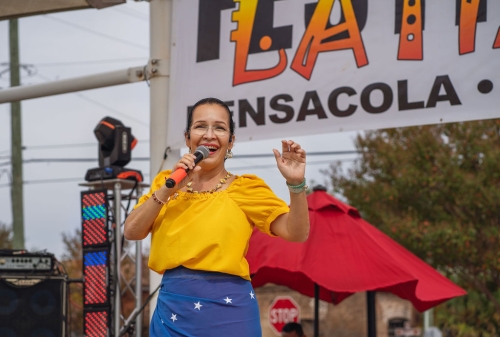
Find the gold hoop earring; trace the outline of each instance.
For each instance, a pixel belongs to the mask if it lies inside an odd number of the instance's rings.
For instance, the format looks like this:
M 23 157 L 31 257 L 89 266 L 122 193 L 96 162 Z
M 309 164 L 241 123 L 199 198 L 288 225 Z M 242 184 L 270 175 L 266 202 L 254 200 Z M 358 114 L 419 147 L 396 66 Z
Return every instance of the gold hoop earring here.
M 225 159 L 228 159 L 233 157 L 233 153 L 232 153 L 231 149 L 228 149 L 225 156 Z

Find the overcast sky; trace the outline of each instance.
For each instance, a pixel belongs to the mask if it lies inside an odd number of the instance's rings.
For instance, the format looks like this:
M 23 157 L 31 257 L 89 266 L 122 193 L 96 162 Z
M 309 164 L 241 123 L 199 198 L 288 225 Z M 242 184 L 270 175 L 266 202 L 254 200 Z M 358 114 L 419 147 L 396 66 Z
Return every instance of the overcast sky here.
M 50 158 L 95 158 L 96 162 L 82 163 L 61 163 L 53 162 L 24 164 L 24 211 L 26 248 L 31 251 L 46 250 L 60 257 L 63 251 L 61 234 L 81 227 L 80 192 L 87 189 L 78 185 L 83 182 L 86 170 L 97 166 L 97 141 L 92 130 L 103 117 L 112 116 L 132 128 L 132 133 L 139 141 L 133 152 L 133 157 L 149 157 L 149 88 L 145 82 L 22 101 L 22 124 L 23 160 Z M 126 4 L 102 10 L 82 10 L 37 16 L 19 19 L 20 58 L 23 65 L 29 65 L 28 70 L 22 70 L 22 84 L 26 85 L 145 65 L 148 61 L 149 47 L 149 3 L 130 1 Z M 0 104 L 0 222 L 12 225 L 12 215 L 9 182 L 10 174 L 9 158 L 11 145 L 10 118 L 10 104 Z M 284 180 L 278 172 L 273 158 L 253 158 L 249 159 L 232 159 L 227 162 L 228 169 L 235 174 L 254 173 L 263 178 L 279 196 L 288 202 L 289 197 Z M 289 136 L 299 142 L 308 152 L 353 150 L 354 131 L 349 133 L 302 137 Z M 324 183 L 328 180 L 319 170 L 328 168 L 330 162 L 341 159 L 350 164 L 355 156 L 331 156 L 309 156 L 306 177 L 309 182 Z M 0 88 L 5 89 L 10 85 L 8 72 L 3 72 L 8 66 L 9 58 L 8 21 L 0 21 Z M 274 139 L 249 143 L 239 143 L 237 138 L 233 152 L 237 154 L 271 154 L 273 147 L 280 148 L 280 139 Z M 126 167 L 141 170 L 148 184 L 151 180 L 148 161 L 132 161 Z

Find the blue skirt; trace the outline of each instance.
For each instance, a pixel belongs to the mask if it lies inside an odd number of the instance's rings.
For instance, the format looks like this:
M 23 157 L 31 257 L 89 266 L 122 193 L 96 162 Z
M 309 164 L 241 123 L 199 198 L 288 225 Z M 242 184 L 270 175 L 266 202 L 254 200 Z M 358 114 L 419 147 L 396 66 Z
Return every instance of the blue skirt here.
M 258 303 L 250 281 L 237 276 L 227 274 L 192 270 L 182 267 L 166 271 L 163 276 L 155 310 L 153 314 L 150 326 L 150 337 L 222 337 L 262 337 Z

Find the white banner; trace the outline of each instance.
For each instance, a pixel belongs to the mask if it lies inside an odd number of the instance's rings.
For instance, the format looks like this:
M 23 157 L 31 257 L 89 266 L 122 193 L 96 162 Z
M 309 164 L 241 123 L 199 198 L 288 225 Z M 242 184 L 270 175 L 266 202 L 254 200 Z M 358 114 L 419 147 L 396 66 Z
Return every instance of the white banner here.
M 495 118 L 500 117 L 500 0 L 443 0 L 439 1 L 409 0 L 382 1 L 350 0 L 174 0 L 168 144 L 176 149 L 184 146 L 183 134 L 188 107 L 203 97 L 217 97 L 227 102 L 233 111 L 238 141 L 382 128 Z

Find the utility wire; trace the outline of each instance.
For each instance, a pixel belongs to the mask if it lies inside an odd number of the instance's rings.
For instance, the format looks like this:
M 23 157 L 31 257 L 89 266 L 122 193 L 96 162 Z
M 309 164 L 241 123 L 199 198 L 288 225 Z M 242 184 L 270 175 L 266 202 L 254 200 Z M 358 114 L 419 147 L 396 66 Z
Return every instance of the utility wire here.
M 87 101 L 108 111 L 134 121 L 139 124 L 144 126 L 149 127 L 149 124 L 145 123 L 141 120 L 137 119 L 119 111 L 104 104 L 96 100 L 84 95 L 79 92 L 74 92 L 73 94 Z M 47 81 L 53 81 L 50 78 L 39 73 L 36 75 Z
M 122 6 L 120 7 L 111 7 L 114 9 L 119 9 L 128 11 L 137 15 L 144 16 L 142 17 L 148 18 L 149 16 L 148 14 L 141 12 L 137 10 L 133 9 L 129 7 Z M 151 1 L 149 0 L 144 0 L 147 1 Z M 134 0 L 137 1 L 139 0 Z
M 23 163 L 29 163 L 52 162 L 87 162 L 96 161 L 98 158 L 33 158 L 23 160 Z M 307 153 L 307 156 L 316 156 L 339 155 L 344 155 L 359 154 L 359 151 L 322 151 L 320 152 L 311 152 Z M 261 158 L 274 158 L 274 154 L 269 154 L 246 154 L 234 155 L 232 159 L 238 159 Z M 151 159 L 148 157 L 133 157 L 131 161 L 148 161 Z
M 270 164 L 268 165 L 262 165 L 248 166 L 234 167 L 230 168 L 231 171 L 248 170 L 263 169 L 272 168 L 276 167 L 276 164 Z M 320 160 L 322 161 L 317 161 L 307 162 L 307 165 L 312 165 L 325 164 L 332 163 L 332 160 Z M 346 158 L 342 159 L 338 159 L 335 161 L 346 162 L 352 162 L 356 160 L 357 159 L 349 158 Z
M 307 156 L 314 156 L 333 155 L 344 155 L 355 154 L 359 154 L 360 152 L 355 150 L 351 151 L 350 150 L 348 151 L 333 151 L 311 152 L 307 152 Z M 274 154 L 244 154 L 242 155 L 233 155 L 233 158 L 254 158 L 273 157 L 274 159 Z
M 102 37 L 121 43 L 138 48 L 144 49 L 146 50 L 150 49 L 147 46 L 141 45 L 130 41 L 115 37 L 99 32 L 95 31 L 63 19 L 57 17 L 45 15 L 43 15 L 44 18 L 59 22 L 60 23 L 79 29 L 98 36 Z
M 62 66 L 85 65 L 101 64 L 112 63 L 125 62 L 143 60 L 148 59 L 147 55 L 146 57 L 121 58 L 123 59 L 104 59 L 100 60 L 78 61 L 59 62 L 49 63 L 36 63 L 32 64 L 33 66 L 40 67 L 49 67 Z
M 34 158 L 23 160 L 23 164 L 38 163 L 48 163 L 52 162 L 61 163 L 73 163 L 92 162 L 96 162 L 98 158 Z M 361 152 L 355 151 L 331 151 L 329 152 L 326 151 L 322 152 L 316 152 L 308 153 L 308 156 L 314 156 L 337 155 L 343 155 L 358 154 Z M 233 159 L 265 158 L 275 157 L 273 154 L 244 154 L 242 155 L 234 156 Z M 150 157 L 133 157 L 131 161 L 133 162 L 144 161 L 150 161 Z M 12 163 L 10 161 L 6 162 L 0 163 L 0 167 L 4 166 L 8 166 Z
M 94 104 L 108 111 L 134 121 L 139 124 L 146 127 L 149 127 L 149 124 L 145 123 L 144 122 L 140 120 L 123 113 L 100 102 L 96 100 L 77 92 L 74 94 L 85 100 Z
M 113 10 L 118 12 L 129 16 L 140 20 L 145 22 L 149 22 L 149 19 L 143 16 L 137 15 L 138 12 L 129 12 L 121 8 L 112 8 Z
M 23 181 L 23 184 L 38 184 L 55 183 L 74 182 L 78 181 L 82 181 L 85 179 L 81 177 L 78 178 L 63 178 L 49 179 L 45 179 L 33 180 Z M 0 188 L 5 187 L 10 187 L 10 184 L 0 184 Z M 149 174 L 143 174 L 143 177 L 149 177 Z
M 68 178 L 46 179 L 32 180 L 24 181 L 23 184 L 34 184 L 57 183 L 82 181 L 82 177 L 78 178 Z M 268 165 L 264 165 L 248 166 L 237 167 L 231 168 L 231 171 L 249 170 L 271 168 L 276 167 L 276 164 L 272 164 Z M 320 164 L 331 163 L 331 160 L 323 160 L 317 161 L 308 162 L 307 165 L 316 165 Z M 346 162 L 351 162 L 356 159 L 340 159 L 337 161 Z M 0 184 L 0 188 L 6 187 L 10 187 L 10 184 Z M 149 177 L 149 174 L 143 174 L 144 177 Z
M 23 150 L 30 150 L 51 149 L 69 148 L 82 147 L 94 147 L 100 145 L 96 142 L 94 143 L 83 143 L 63 144 L 59 144 L 39 145 L 35 145 L 25 146 L 24 145 Z M 138 144 L 136 146 L 140 144 L 145 144 L 149 142 L 149 140 L 138 140 Z M 7 149 L 5 152 L 9 152 Z M 1 155 L 2 151 L 0 151 Z
M 99 160 L 96 158 L 33 158 L 31 159 L 25 159 L 23 160 L 23 164 L 39 163 L 53 163 L 51 162 L 60 163 L 77 163 L 92 162 L 96 162 Z M 131 162 L 142 161 L 148 161 L 151 159 L 148 157 L 136 157 L 131 160 Z M 8 162 L 6 162 L 0 163 L 0 167 L 4 166 L 8 166 L 12 164 L 9 160 Z

